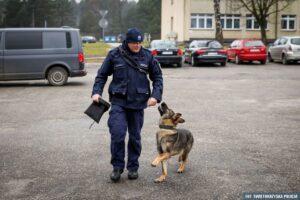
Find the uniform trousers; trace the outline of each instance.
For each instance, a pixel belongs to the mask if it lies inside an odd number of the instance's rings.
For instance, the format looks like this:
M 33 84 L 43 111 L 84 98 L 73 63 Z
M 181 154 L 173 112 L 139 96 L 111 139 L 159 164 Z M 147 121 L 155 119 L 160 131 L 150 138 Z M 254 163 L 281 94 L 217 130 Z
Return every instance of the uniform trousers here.
M 116 104 L 112 104 L 111 109 L 109 113 L 108 126 L 110 131 L 111 137 L 111 163 L 114 169 L 119 169 L 123 170 L 125 166 L 125 140 L 127 129 L 129 134 L 128 140 L 127 151 L 128 156 L 127 159 L 127 170 L 132 171 L 137 171 L 139 167 L 139 162 L 138 160 L 140 156 L 142 147 L 141 142 L 141 130 L 143 125 L 144 117 L 144 109 L 137 109 L 139 110 L 125 108 Z

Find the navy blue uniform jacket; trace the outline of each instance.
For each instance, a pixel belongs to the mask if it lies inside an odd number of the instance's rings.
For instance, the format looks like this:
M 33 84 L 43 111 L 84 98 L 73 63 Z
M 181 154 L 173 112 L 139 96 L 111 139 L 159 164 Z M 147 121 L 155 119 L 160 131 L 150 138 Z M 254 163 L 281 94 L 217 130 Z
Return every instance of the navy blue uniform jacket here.
M 127 108 L 134 109 L 143 109 L 147 107 L 147 101 L 150 97 L 154 97 L 159 103 L 162 98 L 163 86 L 163 82 L 162 73 L 160 65 L 156 59 L 152 56 L 150 51 L 146 49 L 142 48 L 139 53 L 132 53 L 129 49 L 126 43 L 122 43 L 122 48 L 139 64 L 141 68 L 149 72 L 148 75 L 137 70 L 130 66 L 125 62 L 121 56 L 118 48 L 112 49 L 108 54 L 101 67 L 98 71 L 93 88 L 92 95 L 97 94 L 102 95 L 104 86 L 107 80 L 108 76 L 113 75 L 108 91 L 110 96 L 110 102 Z M 152 82 L 152 89 L 150 86 L 149 78 Z

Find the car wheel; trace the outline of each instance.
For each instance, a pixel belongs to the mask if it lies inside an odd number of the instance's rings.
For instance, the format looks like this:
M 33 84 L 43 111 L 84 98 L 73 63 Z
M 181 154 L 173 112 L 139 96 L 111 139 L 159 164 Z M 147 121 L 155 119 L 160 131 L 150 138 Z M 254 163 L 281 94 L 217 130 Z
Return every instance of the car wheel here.
M 235 57 L 235 64 L 241 64 L 241 62 L 237 54 Z
M 268 60 L 269 62 L 273 62 L 274 60 L 273 61 L 272 57 L 270 53 L 268 53 Z
M 264 65 L 265 63 L 266 65 L 266 60 L 263 60 L 259 62 Z
M 287 60 L 285 55 L 283 53 L 282 58 L 282 64 L 287 65 L 289 63 L 288 60 Z
M 222 65 L 220 66 L 226 66 L 226 61 L 224 62 L 219 63 Z
M 192 66 L 196 66 L 197 64 L 193 56 L 191 58 L 191 64 Z
M 184 58 L 184 63 L 188 63 L 188 62 L 185 56 Z
M 65 84 L 67 82 L 68 78 L 68 74 L 66 70 L 64 68 L 60 67 L 55 67 L 51 69 L 50 69 L 47 75 L 47 79 L 48 79 L 50 85 L 55 86 L 61 86 Z
M 177 62 L 177 67 L 180 68 L 182 67 L 182 62 L 178 63 Z

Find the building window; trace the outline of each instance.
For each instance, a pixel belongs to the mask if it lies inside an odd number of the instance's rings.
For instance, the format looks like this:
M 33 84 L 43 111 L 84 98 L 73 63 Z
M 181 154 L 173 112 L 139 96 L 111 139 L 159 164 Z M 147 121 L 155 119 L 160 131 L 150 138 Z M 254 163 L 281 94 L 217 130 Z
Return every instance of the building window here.
M 222 15 L 221 18 L 221 24 L 223 29 L 240 29 L 240 15 Z
M 281 29 L 284 30 L 295 30 L 296 18 L 296 16 L 294 15 L 282 15 L 281 20 Z
M 213 19 L 213 15 L 211 14 L 192 14 L 191 17 L 191 28 L 194 29 L 212 29 Z
M 256 30 L 259 29 L 259 25 L 256 20 L 254 16 L 252 15 L 246 15 L 246 29 Z
M 260 29 L 260 27 L 257 21 L 253 15 L 249 14 L 247 14 L 246 17 L 246 29 L 251 30 L 256 30 Z M 268 27 L 268 24 L 267 24 L 265 29 L 269 28 Z

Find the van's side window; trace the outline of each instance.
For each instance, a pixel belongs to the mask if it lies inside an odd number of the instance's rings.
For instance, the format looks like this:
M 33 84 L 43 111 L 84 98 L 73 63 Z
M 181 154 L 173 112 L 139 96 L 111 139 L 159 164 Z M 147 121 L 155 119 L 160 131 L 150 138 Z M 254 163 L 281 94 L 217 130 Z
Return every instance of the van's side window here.
M 67 44 L 67 48 L 71 48 L 72 46 L 71 36 L 70 32 L 66 32 L 66 38 Z
M 8 50 L 17 49 L 42 49 L 42 32 L 34 31 L 26 31 L 22 32 L 22 31 L 15 32 L 11 31 L 6 33 L 5 42 L 5 49 L 10 49 Z
M 43 35 L 43 48 L 45 49 L 54 48 L 58 49 L 59 48 L 70 48 L 71 46 L 71 40 L 70 33 L 68 32 L 44 32 Z M 69 38 L 68 36 L 69 34 Z

